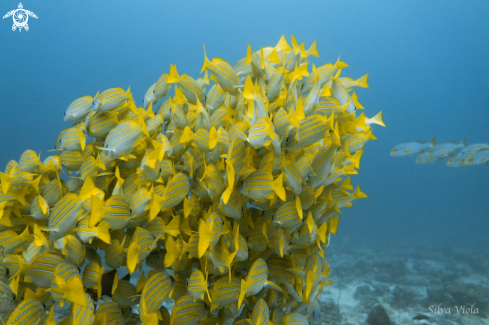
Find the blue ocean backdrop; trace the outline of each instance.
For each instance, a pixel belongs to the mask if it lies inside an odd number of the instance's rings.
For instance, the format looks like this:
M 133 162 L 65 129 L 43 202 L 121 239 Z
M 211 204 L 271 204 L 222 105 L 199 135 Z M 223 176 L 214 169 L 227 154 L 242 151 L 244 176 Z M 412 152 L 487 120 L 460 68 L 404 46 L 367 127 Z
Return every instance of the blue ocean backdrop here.
M 338 231 L 331 244 L 332 249 L 347 246 L 352 250 L 368 247 L 393 249 L 415 247 L 420 250 L 464 248 L 480 257 L 489 269 L 489 165 L 458 168 L 447 167 L 446 160 L 428 164 L 415 164 L 416 157 L 390 157 L 390 150 L 399 143 L 421 140 L 428 142 L 436 135 L 438 143 L 466 140 L 468 144 L 489 142 L 489 2 L 452 0 L 348 1 L 291 1 L 287 0 L 205 1 L 87 1 L 25 0 L 23 6 L 37 15 L 39 19 L 29 18 L 29 31 L 11 31 L 12 18 L 0 19 L 0 166 L 4 166 L 12 159 L 18 160 L 25 149 L 34 149 L 44 159 L 54 147 L 57 134 L 70 124 L 63 122 L 63 113 L 74 99 L 113 87 L 130 88 L 138 105 L 142 105 L 145 92 L 162 73 L 168 73 L 170 64 L 177 64 L 179 73 L 186 73 L 197 79 L 204 60 L 203 43 L 210 58 L 218 56 L 232 63 L 245 56 L 248 43 L 254 49 L 275 45 L 283 34 L 289 39 L 293 35 L 308 48 L 316 39 L 320 58 L 314 58 L 313 62 L 334 62 L 339 58 L 350 65 L 343 72 L 355 79 L 369 72 L 369 88 L 357 88 L 357 92 L 370 117 L 382 110 L 386 128 L 375 126 L 374 133 L 378 140 L 366 143 L 358 175 L 352 175 L 352 183 L 368 195 L 367 199 L 354 201 L 352 208 L 342 210 Z M 1 0 L 0 15 L 17 8 L 19 0 Z

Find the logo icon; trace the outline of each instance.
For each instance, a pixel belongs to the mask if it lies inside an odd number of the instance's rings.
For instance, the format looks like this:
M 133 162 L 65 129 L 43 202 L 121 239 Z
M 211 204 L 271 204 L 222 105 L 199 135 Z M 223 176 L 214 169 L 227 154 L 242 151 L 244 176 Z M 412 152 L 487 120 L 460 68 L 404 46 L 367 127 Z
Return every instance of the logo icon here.
M 33 12 L 23 9 L 23 5 L 19 2 L 18 9 L 10 11 L 5 16 L 4 14 L 3 19 L 13 16 L 13 21 L 12 30 L 14 31 L 18 28 L 20 33 L 22 29 L 23 27 L 27 32 L 29 29 L 29 27 L 27 23 L 28 21 L 28 16 L 30 16 L 37 19 L 38 18 Z

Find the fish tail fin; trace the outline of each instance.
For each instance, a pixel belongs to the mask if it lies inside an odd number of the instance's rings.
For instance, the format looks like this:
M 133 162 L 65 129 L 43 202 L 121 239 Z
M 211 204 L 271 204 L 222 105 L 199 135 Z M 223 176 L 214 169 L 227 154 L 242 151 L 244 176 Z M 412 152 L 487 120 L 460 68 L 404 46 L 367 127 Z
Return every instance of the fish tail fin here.
M 127 254 L 127 269 L 131 275 L 134 271 L 138 263 L 138 247 L 137 242 L 135 237 L 134 239 L 129 246 Z
M 168 77 L 167 78 L 167 83 L 174 83 L 178 82 L 179 78 L 180 78 L 177 71 L 176 65 L 170 65 L 170 72 Z
M 266 288 L 271 289 L 281 293 L 284 293 L 283 289 L 277 284 L 273 282 L 266 280 L 265 283 L 265 287 L 268 287 Z
M 360 186 L 357 186 L 357 187 L 353 194 L 354 195 L 356 199 L 366 198 L 369 196 L 362 192 L 361 193 Z
M 97 230 L 97 237 L 104 242 L 109 245 L 110 245 L 111 241 L 111 237 L 109 231 L 109 225 L 104 221 L 102 221 L 98 227 Z
M 318 241 L 320 241 L 324 243 L 326 243 L 326 234 L 328 229 L 327 227 L 327 223 L 324 223 L 319 227 L 318 232 Z
M 341 69 L 349 66 L 348 65 L 348 64 L 344 62 L 343 63 L 340 59 L 340 57 L 338 57 L 337 62 L 336 61 L 335 65 L 337 69 Z
M 202 257 L 209 247 L 212 236 L 212 232 L 211 231 L 208 227 L 205 221 L 200 220 L 199 227 L 199 235 L 198 252 L 198 256 L 199 260 Z
M 210 67 L 211 63 L 207 57 L 206 54 L 205 48 L 205 44 L 203 45 L 204 55 L 204 63 L 202 68 L 200 72 L 201 73 L 202 73 Z
M 172 237 L 168 236 L 165 242 L 165 248 L 167 252 L 164 258 L 164 266 L 166 267 L 170 267 L 176 260 L 179 254 L 178 250 Z
M 96 188 L 94 183 L 91 177 L 87 176 L 85 180 L 80 192 L 79 196 L 83 201 L 89 198 L 91 193 Z
M 252 60 L 252 52 L 251 47 L 248 43 L 247 52 L 247 54 L 245 62 L 246 64 L 250 64 Z
M 78 305 L 88 308 L 89 306 L 84 291 L 84 287 L 81 280 L 78 276 L 74 276 L 72 280 L 67 283 L 66 282 L 64 295 L 66 299 Z
M 83 132 L 78 128 L 77 129 L 78 136 L 82 151 L 85 149 L 86 138 Z
M 384 127 L 386 126 L 382 119 L 382 116 L 383 112 L 381 111 L 378 113 L 373 117 L 368 120 L 371 122 L 371 123 L 380 125 Z
M 317 50 L 317 46 L 316 39 L 311 46 L 306 52 L 309 56 L 312 56 L 319 57 L 319 54 Z
M 241 281 L 241 288 L 238 301 L 238 310 L 241 306 L 243 301 L 248 287 L 247 283 L 243 278 Z
M 286 195 L 285 190 L 283 186 L 283 172 L 277 179 L 273 181 L 272 186 L 273 190 L 282 201 L 285 201 L 286 199 Z
M 162 208 L 163 198 L 156 194 L 153 194 L 153 198 L 152 203 L 150 209 L 149 217 L 149 221 L 151 221 L 157 216 L 161 209 Z
M 164 228 L 166 232 L 167 233 L 174 237 L 178 236 L 180 233 L 180 216 L 178 215 L 172 219 Z
M 92 227 L 101 222 L 102 218 L 105 208 L 104 204 L 101 199 L 94 195 L 92 195 L 91 206 L 91 214 L 89 220 L 89 227 Z
M 357 79 L 356 82 L 357 86 L 365 88 L 368 88 L 369 86 L 369 85 L 367 80 L 369 75 L 368 73 L 363 76 Z
M 244 88 L 243 91 L 243 97 L 247 99 L 254 99 L 255 97 L 255 89 L 253 83 L 253 82 L 250 76 L 248 76 L 245 82 Z
M 218 141 L 218 135 L 216 130 L 214 126 L 210 128 L 209 135 L 209 149 L 211 150 L 217 145 Z
M 114 278 L 114 280 L 112 286 L 111 294 L 113 295 L 118 285 L 118 272 L 116 271 Z
M 180 138 L 180 143 L 185 143 L 189 142 L 193 139 L 194 135 L 194 134 L 189 126 L 186 126 Z
M 10 183 L 11 179 L 9 175 L 0 172 L 0 177 L 1 187 L 4 194 L 6 194 L 7 193 L 9 188 L 10 188 Z

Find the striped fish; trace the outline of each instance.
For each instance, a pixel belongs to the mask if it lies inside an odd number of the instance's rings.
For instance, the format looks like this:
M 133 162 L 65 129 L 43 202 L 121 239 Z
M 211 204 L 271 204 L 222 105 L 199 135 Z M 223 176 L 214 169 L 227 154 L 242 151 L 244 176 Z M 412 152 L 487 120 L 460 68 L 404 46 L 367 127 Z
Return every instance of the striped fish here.
M 132 120 L 127 120 L 119 124 L 109 132 L 105 141 L 105 147 L 99 149 L 108 151 L 108 156 L 114 159 L 118 159 L 129 154 L 132 150 L 137 140 L 141 137 L 143 133 L 140 127 L 136 121 Z
M 212 300 L 211 311 L 216 307 L 222 307 L 226 306 L 230 304 L 234 304 L 238 302 L 240 289 L 240 279 L 233 275 L 230 282 L 228 275 L 220 277 L 212 286 L 210 291 Z
M 226 93 L 222 89 L 219 84 L 220 83 L 215 83 L 210 89 L 207 94 L 207 108 L 209 108 L 212 112 L 219 108 L 223 104 L 226 97 Z M 212 117 L 211 115 L 211 119 L 212 121 Z
M 305 316 L 299 313 L 293 313 L 285 316 L 283 320 L 283 325 L 309 325 L 310 323 Z
M 144 312 L 146 314 L 150 314 L 156 312 L 161 306 L 163 302 L 168 296 L 174 285 L 173 280 L 168 274 L 162 272 L 156 271 L 151 271 L 148 280 L 145 285 L 143 289 L 141 294 L 140 307 Z
M 113 112 L 103 112 L 101 113 L 93 111 L 86 116 L 85 121 L 87 132 L 89 136 L 101 139 L 105 138 L 109 133 L 118 123 L 117 115 Z
M 180 86 L 187 100 L 194 105 L 197 104 L 197 100 L 198 100 L 205 105 L 205 96 L 203 90 L 193 78 L 185 74 L 180 76 L 177 71 L 176 65 L 170 65 L 170 73 L 167 81 L 169 84 L 176 83 Z
M 290 160 L 286 160 L 283 167 L 283 170 L 286 176 L 286 182 L 289 187 L 293 190 L 296 195 L 300 194 L 302 190 L 302 180 L 303 180 L 302 176 L 301 171 L 298 166 L 294 161 Z
M 83 285 L 87 288 L 92 288 L 96 290 L 99 300 L 102 293 L 102 276 L 104 272 L 104 268 L 99 262 L 95 261 L 91 261 L 85 266 L 82 277 Z
M 107 247 L 105 251 L 105 261 L 107 265 L 108 266 L 113 269 L 117 269 L 118 268 L 122 265 L 125 255 L 124 242 L 125 244 L 125 237 L 120 241 L 116 239 L 111 240 L 111 242 Z
M 120 306 L 133 306 L 139 303 L 140 298 L 136 291 L 136 287 L 128 281 L 122 279 L 118 281 L 118 282 L 112 297 Z
M 283 258 L 275 255 L 271 257 L 271 258 L 267 260 L 267 264 L 269 269 L 269 275 L 270 279 L 277 281 L 279 283 L 290 283 L 295 280 L 295 274 L 289 270 L 294 267 L 294 263 L 292 257 L 285 255 Z
M 76 236 L 69 234 L 64 239 L 64 245 L 62 253 L 67 261 L 77 267 L 80 267 L 83 263 L 85 259 L 85 251 L 86 251 L 85 247 Z
M 201 258 L 207 250 L 210 245 L 214 245 L 218 242 L 221 235 L 223 229 L 224 223 L 222 216 L 217 212 L 213 212 L 205 219 L 203 218 L 199 220 L 199 235 L 198 254 L 198 258 Z
M 89 307 L 84 307 L 76 304 L 72 304 L 70 312 L 69 320 L 69 324 L 86 325 L 90 325 L 94 323 L 94 305 L 92 300 L 89 294 L 85 293 L 86 300 L 88 301 Z
M 69 172 L 74 171 L 78 171 L 81 167 L 84 161 L 82 155 L 83 154 L 79 151 L 62 151 L 60 154 L 60 162 L 62 166 L 66 168 Z
M 187 288 L 188 292 L 194 299 L 198 299 L 202 300 L 204 299 L 204 295 L 206 292 L 210 301 L 211 297 L 208 290 L 208 285 L 204 275 L 201 270 L 197 269 L 189 276 Z
M 9 325 L 36 325 L 41 324 L 42 317 L 44 313 L 44 305 L 40 301 L 34 300 L 23 300 L 12 313 L 9 318 L 6 324 Z
M 89 114 L 91 109 L 92 105 L 93 98 L 88 95 L 76 99 L 69 105 L 64 114 L 64 122 L 75 121 L 82 119 Z M 94 96 L 97 97 L 98 93 Z
M 204 47 L 204 63 L 202 68 L 201 73 L 205 71 L 205 70 L 209 70 L 212 74 L 211 79 L 215 80 L 220 86 L 224 90 L 232 95 L 236 95 L 238 91 L 239 78 L 231 65 L 226 61 L 220 58 L 214 58 L 210 62 L 205 53 L 205 45 Z
M 158 239 L 153 236 L 150 232 L 143 228 L 137 227 L 131 239 L 128 250 L 127 255 L 127 267 L 130 273 L 133 273 L 137 265 L 141 262 L 153 251 L 156 246 Z
M 2 246 L 4 250 L 3 251 L 4 254 L 10 254 L 14 253 L 17 248 L 26 242 L 28 242 L 30 238 L 28 227 L 26 227 L 23 232 L 19 236 L 15 231 L 9 230 L 0 232 L 0 246 Z
M 338 59 L 336 63 L 333 66 L 331 63 L 327 63 L 324 65 L 317 68 L 317 72 L 315 71 L 311 72 L 304 82 L 301 91 L 302 95 L 303 94 L 310 92 L 313 87 L 314 81 L 319 74 L 319 87 L 322 88 L 330 79 L 337 70 L 348 66 L 349 65 L 343 62 Z
M 205 303 L 199 300 L 195 300 L 191 295 L 185 295 L 177 299 L 173 307 L 170 322 L 173 325 L 183 325 L 198 324 L 200 320 L 206 316 L 207 312 Z
M 267 304 L 264 299 L 260 298 L 257 302 L 253 308 L 252 314 L 252 318 L 253 324 L 258 325 L 268 325 L 270 324 L 269 319 L 270 315 L 269 314 L 269 309 Z
M 8 285 L 2 281 L 0 281 L 0 313 L 8 313 L 13 311 L 17 307 L 17 303 L 16 296 L 11 290 Z
M 71 151 L 84 151 L 86 138 L 82 131 L 75 127 L 71 127 L 62 131 L 58 146 L 59 150 L 64 151 L 66 150 Z
M 348 93 L 346 89 L 338 79 L 333 79 L 332 82 L 333 97 L 337 99 L 340 103 L 340 105 L 346 105 L 346 111 L 347 113 L 351 113 L 355 111 L 356 110 L 355 106 Z
M 19 161 L 20 167 L 23 171 L 31 173 L 36 173 L 38 170 L 41 164 L 40 158 L 40 154 L 38 155 L 32 150 L 27 150 L 22 153 L 22 154 Z
M 302 219 L 301 217 L 302 211 L 302 207 L 298 208 L 297 201 L 295 200 L 289 200 L 281 205 L 275 213 L 272 220 L 272 224 L 278 227 L 286 229 L 294 228 L 302 223 Z
M 102 220 L 105 220 L 111 229 L 121 229 L 125 228 L 131 217 L 130 212 L 130 208 L 127 202 L 122 195 L 112 195 L 105 203 L 97 197 L 92 197 L 92 211 L 90 219 L 90 226 L 93 226 Z
M 95 323 L 101 324 L 103 319 L 105 325 L 121 325 L 124 321 L 123 312 L 121 308 L 115 303 L 111 301 L 105 301 L 97 306 L 95 317 Z
M 33 259 L 32 263 L 26 264 L 21 266 L 22 270 L 22 274 L 28 277 L 33 283 L 39 287 L 49 288 L 51 285 L 51 277 L 54 272 L 56 268 L 59 264 L 65 263 L 60 257 L 54 254 L 48 254 L 38 255 Z
M 246 196 L 252 199 L 259 200 L 263 200 L 268 198 L 274 192 L 283 200 L 285 200 L 285 190 L 283 187 L 283 174 L 282 174 L 274 180 L 270 172 L 259 170 L 260 171 L 255 171 L 246 177 L 242 184 L 241 189 L 241 193 Z
M 123 105 L 127 100 L 132 100 L 132 96 L 130 92 L 130 87 L 125 91 L 121 88 L 111 88 L 102 92 L 94 98 L 91 108 L 91 110 L 100 112 L 104 112 L 113 110 Z
M 157 195 L 153 195 L 153 201 L 152 205 L 150 209 L 150 216 L 149 220 L 151 220 L 163 209 L 169 209 L 179 204 L 184 198 L 187 194 L 190 189 L 190 183 L 186 175 L 182 173 L 178 173 L 170 179 L 167 185 L 165 190 L 165 194 L 161 197 Z
M 83 284 L 79 274 L 77 268 L 69 264 L 64 263 L 58 265 L 52 274 L 51 283 L 51 295 L 54 301 L 58 302 L 62 308 L 65 300 L 88 308 L 88 302 L 85 297 Z
M 320 141 L 323 138 L 327 131 L 333 129 L 334 115 L 329 118 L 324 117 L 321 115 L 312 115 L 305 118 L 300 121 L 300 125 L 298 130 L 294 131 L 294 133 L 287 138 L 286 143 L 286 149 L 291 150 L 300 149 Z
M 318 188 L 329 174 L 331 173 L 334 167 L 334 157 L 337 149 L 332 145 L 323 145 L 319 150 L 314 157 L 311 164 L 310 179 L 309 185 L 313 188 Z

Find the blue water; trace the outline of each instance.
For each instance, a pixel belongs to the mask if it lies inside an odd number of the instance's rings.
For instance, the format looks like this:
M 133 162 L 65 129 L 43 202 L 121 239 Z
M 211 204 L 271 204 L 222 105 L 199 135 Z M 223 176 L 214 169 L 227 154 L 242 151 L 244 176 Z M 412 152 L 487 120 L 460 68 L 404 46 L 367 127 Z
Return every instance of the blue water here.
M 177 63 L 178 71 L 197 77 L 203 62 L 203 42 L 209 57 L 219 56 L 233 63 L 245 55 L 248 43 L 254 49 L 264 46 L 274 46 L 283 33 L 289 38 L 293 34 L 308 47 L 316 39 L 321 56 L 315 63 L 333 62 L 339 57 L 350 65 L 343 74 L 357 78 L 368 72 L 370 88 L 356 90 L 368 115 L 372 116 L 382 109 L 387 128 L 376 127 L 374 133 L 379 140 L 367 143 L 361 164 L 360 174 L 351 178 L 369 195 L 368 199 L 355 201 L 353 209 L 345 209 L 333 245 L 348 237 L 352 243 L 397 247 L 415 244 L 465 246 L 478 250 L 487 248 L 489 217 L 489 166 L 450 168 L 443 162 L 425 165 L 414 164 L 415 157 L 397 158 L 388 155 L 397 143 L 419 140 L 429 141 L 435 135 L 440 143 L 467 139 L 467 143 L 489 142 L 489 60 L 489 2 L 485 1 L 236 1 L 36 1 L 23 1 L 24 8 L 34 12 L 39 18 L 29 18 L 30 31 L 12 32 L 12 18 L 0 19 L 0 167 L 12 159 L 18 160 L 24 149 L 41 150 L 43 160 L 53 146 L 58 132 L 70 124 L 63 122 L 63 112 L 75 98 L 113 87 L 130 87 L 135 99 L 141 104 L 145 91 L 164 72 L 168 72 L 170 63 Z M 18 7 L 18 1 L 4 0 L 0 2 L 0 15 Z

